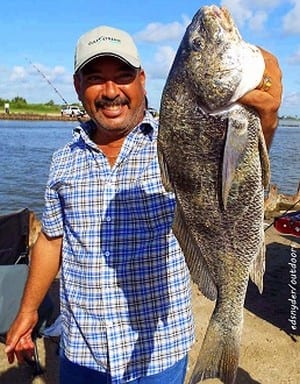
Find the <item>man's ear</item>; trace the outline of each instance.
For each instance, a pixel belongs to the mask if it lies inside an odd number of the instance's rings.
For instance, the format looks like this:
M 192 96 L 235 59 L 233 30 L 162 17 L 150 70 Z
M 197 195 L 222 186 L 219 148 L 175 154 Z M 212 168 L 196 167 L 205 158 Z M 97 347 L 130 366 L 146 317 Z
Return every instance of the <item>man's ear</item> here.
M 81 93 L 80 90 L 80 79 L 78 74 L 74 74 L 73 77 L 73 84 L 77 94 L 79 100 L 81 101 L 80 94 Z
M 144 70 L 142 68 L 139 72 L 139 75 L 142 86 L 145 88 L 146 82 L 146 75 Z M 146 90 L 145 93 L 146 95 Z

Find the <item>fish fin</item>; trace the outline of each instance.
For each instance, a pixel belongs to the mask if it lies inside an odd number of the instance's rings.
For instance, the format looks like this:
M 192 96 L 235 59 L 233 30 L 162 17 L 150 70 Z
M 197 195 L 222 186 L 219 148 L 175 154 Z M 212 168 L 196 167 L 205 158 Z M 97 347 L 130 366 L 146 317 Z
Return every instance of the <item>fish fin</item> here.
M 218 378 L 225 384 L 234 384 L 237 372 L 239 361 L 240 347 L 240 343 L 242 328 L 242 323 L 231 328 L 230 331 L 224 332 L 224 325 L 214 319 L 214 313 L 211 319 L 194 368 L 188 384 L 195 384 L 209 378 Z
M 258 287 L 259 292 L 262 294 L 263 290 L 263 280 L 265 269 L 265 244 L 263 240 L 262 240 L 260 248 L 256 257 L 253 262 L 251 266 L 250 273 L 250 278 L 254 284 Z M 262 239 L 264 239 L 264 230 L 262 226 Z
M 271 171 L 270 173 L 270 162 L 268 152 L 263 134 L 262 130 L 260 130 L 259 135 L 259 149 L 261 165 L 262 171 L 263 185 L 266 190 L 269 186 L 270 182 Z
M 158 158 L 160 169 L 161 176 L 162 182 L 167 192 L 174 192 L 169 176 L 168 167 L 163 155 L 162 151 L 158 149 Z
M 236 169 L 237 169 L 242 158 L 243 153 L 247 144 L 248 138 L 248 119 L 246 118 L 237 110 L 229 114 L 226 138 L 223 155 L 222 180 L 222 201 L 224 209 L 226 209 L 227 205 L 228 198 L 232 184 L 235 174 Z
M 178 240 L 184 254 L 186 262 L 189 268 L 190 273 L 193 281 L 197 284 L 204 296 L 211 300 L 215 300 L 217 296 L 217 289 L 209 271 L 207 264 L 194 240 L 191 235 L 188 231 L 183 216 L 177 202 L 173 224 L 173 229 L 174 233 Z
M 261 243 L 260 248 L 257 255 L 252 264 L 250 271 L 250 278 L 254 284 L 258 287 L 259 292 L 262 293 L 263 291 L 263 280 L 265 269 L 265 252 L 264 233 L 264 229 L 262 225 L 261 229 L 262 233 L 261 234 Z M 268 153 L 263 134 L 261 129 L 259 132 L 259 149 L 261 165 L 262 173 L 262 179 L 264 188 L 267 188 L 270 182 L 270 163 Z

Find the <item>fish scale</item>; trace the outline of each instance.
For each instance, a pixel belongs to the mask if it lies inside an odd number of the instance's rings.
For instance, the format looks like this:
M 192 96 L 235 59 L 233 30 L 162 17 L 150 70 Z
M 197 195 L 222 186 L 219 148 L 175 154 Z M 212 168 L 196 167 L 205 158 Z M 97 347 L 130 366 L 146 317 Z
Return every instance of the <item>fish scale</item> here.
M 228 11 L 214 6 L 200 8 L 187 30 L 179 47 L 164 88 L 159 115 L 158 153 L 163 183 L 166 189 L 175 192 L 177 205 L 173 225 L 174 232 L 181 246 L 193 279 L 205 296 L 212 300 L 216 299 L 216 304 L 207 329 L 191 379 L 189 384 L 195 384 L 205 379 L 218 377 L 226 384 L 234 384 L 238 366 L 243 317 L 243 308 L 249 275 L 261 290 L 264 270 L 264 237 L 263 233 L 264 189 L 269 183 L 269 162 L 259 118 L 255 112 L 235 102 L 238 97 L 258 85 L 260 75 L 249 73 L 249 67 L 245 63 L 245 57 L 254 62 L 257 56 L 258 69 L 262 59 L 259 50 L 243 41 Z M 246 75 L 248 84 L 242 84 Z

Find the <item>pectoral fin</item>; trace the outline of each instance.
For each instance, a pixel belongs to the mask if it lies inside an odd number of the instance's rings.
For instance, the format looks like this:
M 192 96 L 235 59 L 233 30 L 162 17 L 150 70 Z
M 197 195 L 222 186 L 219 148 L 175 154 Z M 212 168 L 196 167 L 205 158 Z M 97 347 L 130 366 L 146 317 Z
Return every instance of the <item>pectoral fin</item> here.
M 225 144 L 223 157 L 222 180 L 222 201 L 224 209 L 226 209 L 229 195 L 232 184 L 235 174 L 235 172 L 238 167 L 246 146 L 248 138 L 248 120 L 240 114 L 235 118 L 234 114 L 229 117 Z
M 181 208 L 177 202 L 173 224 L 173 230 L 175 235 L 178 240 L 184 254 L 186 262 L 189 268 L 190 273 L 193 281 L 197 284 L 204 296 L 211 300 L 215 300 L 217 297 L 217 289 L 214 281 L 211 275 L 207 264 L 200 250 L 185 224 L 184 217 L 182 213 Z
M 259 135 L 259 150 L 261 163 L 262 171 L 262 176 L 264 188 L 266 189 L 269 187 L 271 174 L 270 176 L 270 164 L 268 152 L 265 142 L 264 136 L 263 135 L 262 130 L 260 130 Z
M 264 231 L 262 227 L 262 239 L 261 244 L 256 257 L 253 261 L 250 271 L 250 277 L 253 283 L 257 286 L 260 293 L 262 294 L 263 290 L 263 279 L 265 271 L 265 245 L 263 241 L 264 235 Z

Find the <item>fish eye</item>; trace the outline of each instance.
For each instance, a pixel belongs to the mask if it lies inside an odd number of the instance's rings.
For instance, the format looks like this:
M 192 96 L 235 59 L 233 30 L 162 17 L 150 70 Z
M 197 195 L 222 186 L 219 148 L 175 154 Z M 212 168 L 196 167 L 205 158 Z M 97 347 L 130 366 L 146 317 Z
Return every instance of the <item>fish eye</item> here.
M 192 40 L 192 49 L 198 51 L 202 50 L 202 39 L 200 39 L 199 37 Z

